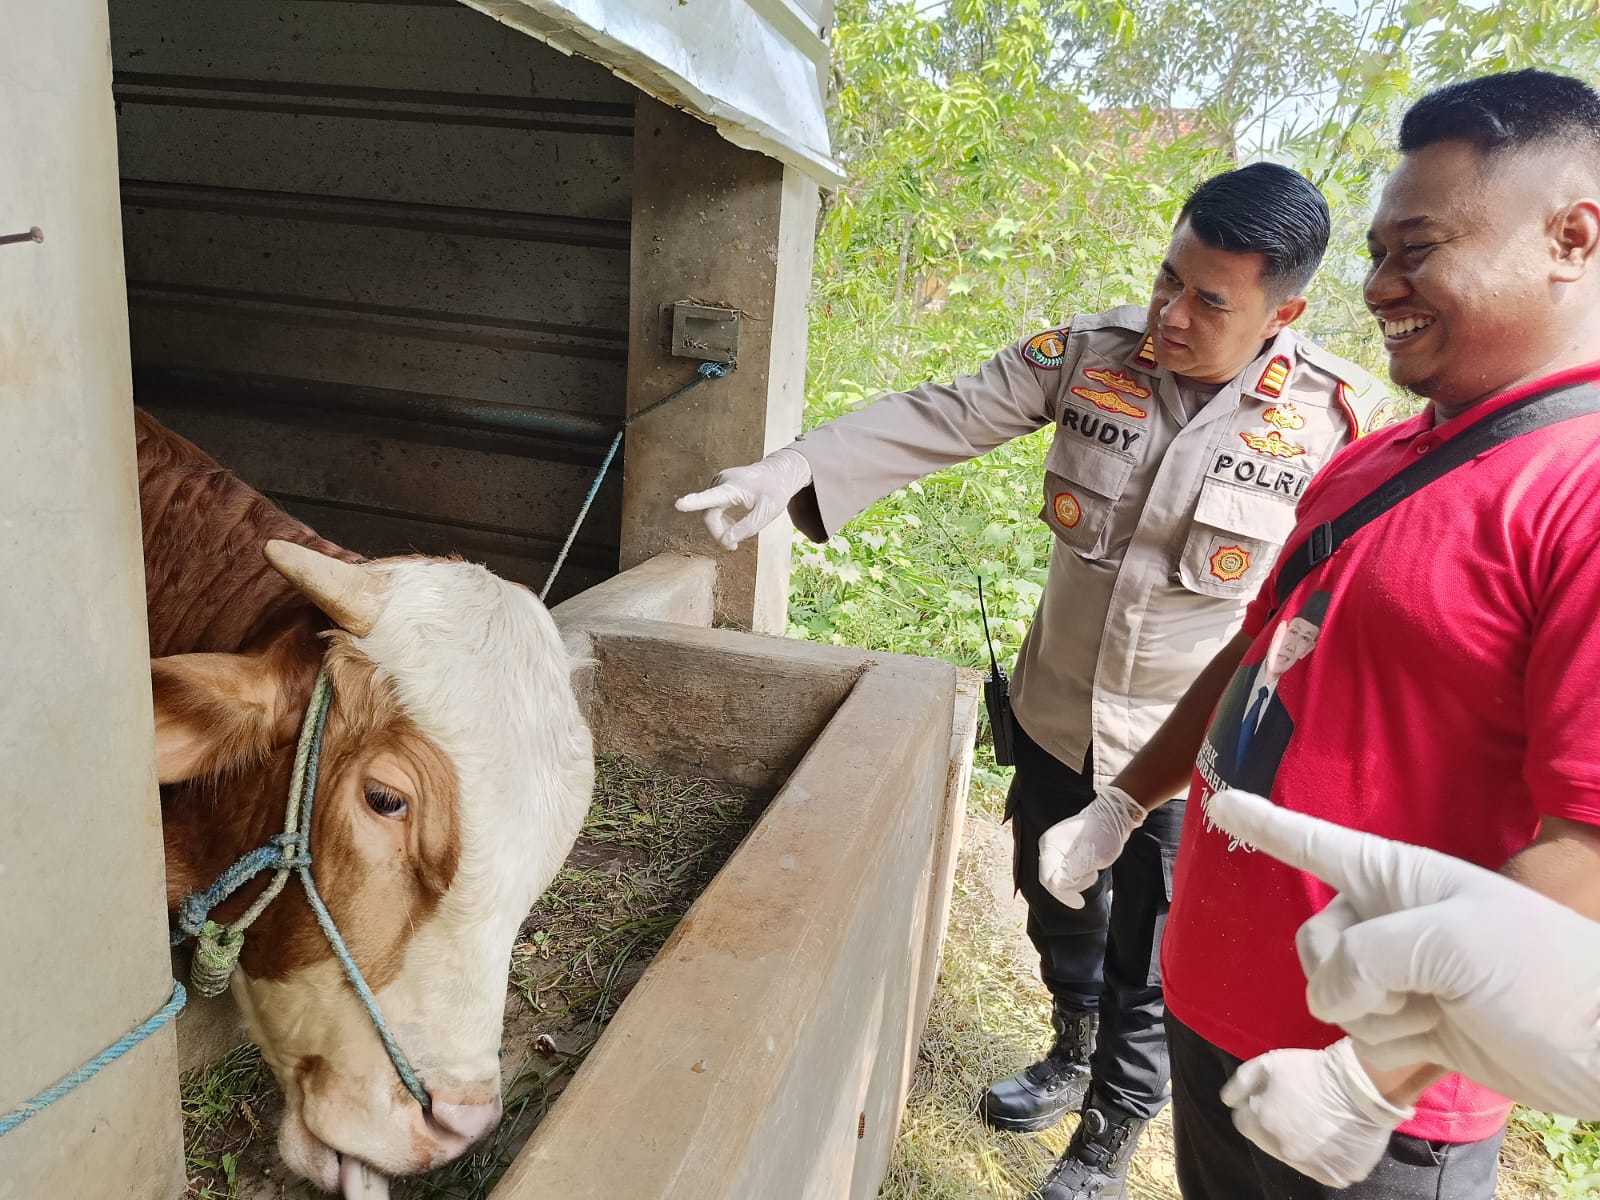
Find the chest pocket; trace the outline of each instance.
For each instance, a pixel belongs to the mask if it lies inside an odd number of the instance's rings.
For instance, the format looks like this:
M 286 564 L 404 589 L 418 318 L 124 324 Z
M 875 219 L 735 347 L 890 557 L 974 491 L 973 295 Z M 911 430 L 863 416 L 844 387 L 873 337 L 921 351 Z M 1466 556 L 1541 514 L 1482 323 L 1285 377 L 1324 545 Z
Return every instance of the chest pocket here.
M 1202 485 L 1192 525 L 1179 560 L 1178 576 L 1184 587 L 1199 594 L 1222 598 L 1248 598 L 1256 593 L 1295 524 L 1295 506 L 1290 502 L 1251 492 L 1210 477 Z
M 1059 432 L 1045 459 L 1045 502 L 1040 516 L 1059 539 L 1084 558 L 1098 558 L 1104 554 L 1109 538 L 1111 512 L 1123 493 L 1133 468 L 1132 462 L 1088 445 L 1069 442 Z

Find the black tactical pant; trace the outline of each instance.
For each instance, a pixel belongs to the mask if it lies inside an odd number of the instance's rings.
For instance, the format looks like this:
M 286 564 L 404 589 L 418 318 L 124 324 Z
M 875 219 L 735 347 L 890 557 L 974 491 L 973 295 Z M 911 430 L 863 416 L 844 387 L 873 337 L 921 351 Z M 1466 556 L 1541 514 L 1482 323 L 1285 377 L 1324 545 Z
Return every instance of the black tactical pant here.
M 1038 881 L 1038 841 L 1044 830 L 1084 809 L 1094 797 L 1092 760 L 1079 773 L 1040 748 L 1014 721 L 1016 769 L 1005 810 L 1014 832 L 1014 881 L 1029 905 L 1028 934 L 1041 957 L 1041 978 L 1063 1008 L 1100 1013 L 1098 1038 L 1090 1069 L 1099 1094 L 1130 1114 L 1147 1119 L 1158 1113 L 1168 1097 L 1169 1063 L 1163 1027 L 1164 1006 L 1160 984 L 1159 943 L 1170 903 L 1172 874 L 1186 804 L 1172 801 L 1154 810 L 1132 835 L 1116 863 L 1086 892 L 1084 908 L 1071 910 L 1051 896 Z
M 1309 1178 L 1262 1151 L 1237 1131 L 1219 1092 L 1241 1062 L 1168 1015 L 1167 1021 L 1174 1071 L 1174 1122 L 1175 1162 L 1180 1192 L 1187 1200 L 1492 1200 L 1495 1192 L 1498 1153 L 1504 1130 L 1483 1141 L 1457 1144 L 1430 1141 L 1398 1133 L 1392 1134 L 1384 1156 L 1367 1180 L 1344 1189 L 1331 1188 Z

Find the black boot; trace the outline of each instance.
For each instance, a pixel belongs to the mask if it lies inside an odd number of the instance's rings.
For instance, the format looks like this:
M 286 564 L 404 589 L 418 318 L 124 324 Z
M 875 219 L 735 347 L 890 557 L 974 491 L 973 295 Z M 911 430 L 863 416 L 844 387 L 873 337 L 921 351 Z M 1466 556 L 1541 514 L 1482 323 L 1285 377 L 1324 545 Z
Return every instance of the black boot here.
M 1080 1123 L 1063 1155 L 1041 1184 L 1038 1194 L 1039 1200 L 1125 1200 L 1128 1168 L 1140 1134 L 1148 1122 L 1126 1113 L 1099 1095 L 1092 1087 L 1081 1111 Z
M 1020 1132 L 1035 1132 L 1048 1128 L 1081 1103 L 1090 1083 L 1089 1059 L 1093 1049 L 1098 1022 L 1097 1014 L 1066 1009 L 1057 1001 L 1052 1011 L 1052 1025 L 1057 1037 L 1046 1057 L 1016 1074 L 991 1086 L 980 1101 L 980 1112 L 987 1123 L 996 1128 Z

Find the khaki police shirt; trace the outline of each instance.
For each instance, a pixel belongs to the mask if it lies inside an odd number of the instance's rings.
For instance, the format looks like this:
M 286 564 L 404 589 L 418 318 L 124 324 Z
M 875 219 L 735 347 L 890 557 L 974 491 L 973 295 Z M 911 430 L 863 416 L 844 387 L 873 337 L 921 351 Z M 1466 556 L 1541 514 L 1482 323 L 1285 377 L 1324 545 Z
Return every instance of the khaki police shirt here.
M 859 512 L 905 483 L 1051 424 L 1055 432 L 1046 458 L 1042 518 L 1055 535 L 1046 586 L 1016 662 L 1012 704 L 1018 721 L 1039 746 L 1078 770 L 1092 747 L 1095 783 L 1107 783 L 1158 727 L 1198 672 L 1239 628 L 1242 614 L 1293 526 L 1296 503 L 1312 475 L 1362 427 L 1393 416 L 1393 406 L 1372 377 L 1285 328 L 1244 370 L 1188 417 L 1172 373 L 1155 366 L 1143 308 L 1127 305 L 1018 341 L 965 378 L 888 394 L 809 433 L 793 445 L 810 462 L 819 528 L 804 501 L 790 507 L 797 524 L 813 540 L 824 540 Z

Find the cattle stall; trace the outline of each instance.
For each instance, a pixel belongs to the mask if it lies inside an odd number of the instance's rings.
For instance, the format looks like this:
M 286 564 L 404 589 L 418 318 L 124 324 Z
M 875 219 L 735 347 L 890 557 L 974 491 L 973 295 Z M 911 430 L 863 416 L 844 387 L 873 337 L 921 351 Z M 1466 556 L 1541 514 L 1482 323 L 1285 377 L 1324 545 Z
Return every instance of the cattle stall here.
M 599 750 L 760 789 L 772 801 L 631 996 L 496 1196 L 641 1194 L 702 1197 L 873 1196 L 892 1143 L 936 966 L 976 713 L 971 684 L 945 665 L 763 638 L 784 628 L 789 535 L 778 529 L 725 554 L 670 503 L 722 466 L 756 459 L 799 431 L 817 188 L 839 182 L 822 118 L 830 0 L 603 0 L 259 0 L 225 5 L 187 0 L 90 0 L 20 10 L 0 51 L 0 402 L 7 467 L 0 493 L 5 691 L 0 693 L 0 907 L 16 916 L 0 944 L 1 1114 L 156 1013 L 170 997 L 129 403 L 142 405 L 325 536 L 367 554 L 458 554 L 543 590 L 592 486 L 595 497 L 549 593 L 560 627 L 588 666 L 582 696 Z M 48 1110 L 0 1138 L 0 1199 L 182 1193 L 175 1074 L 238 1040 L 227 998 L 190 1009 Z M 612 1097 L 627 1091 L 631 1145 L 612 1141 Z

